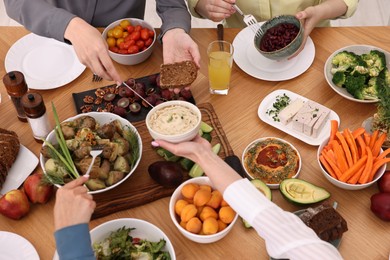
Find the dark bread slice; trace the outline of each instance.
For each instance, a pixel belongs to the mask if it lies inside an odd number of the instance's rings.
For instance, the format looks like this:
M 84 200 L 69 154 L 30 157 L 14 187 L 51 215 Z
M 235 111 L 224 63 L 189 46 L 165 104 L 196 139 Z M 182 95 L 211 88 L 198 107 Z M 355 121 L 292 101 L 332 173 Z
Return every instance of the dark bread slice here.
M 315 208 L 308 208 L 304 213 L 299 216 L 304 223 L 309 227 L 312 228 L 319 237 L 320 238 L 325 241 L 332 241 L 341 238 L 344 232 L 348 231 L 347 223 L 343 217 L 331 206 L 325 203 Z
M 169 64 L 162 64 L 160 67 L 161 72 L 160 73 L 160 87 L 164 89 L 169 88 L 177 88 L 189 86 L 190 84 L 194 82 L 197 76 L 197 71 L 198 69 L 196 65 L 193 61 L 185 61 Z
M 13 165 L 11 164 L 15 161 L 19 151 L 20 147 L 20 143 L 18 139 L 18 138 L 13 135 L 0 133 L 0 143 L 1 141 L 0 150 L 0 156 L 2 153 L 4 148 L 7 148 L 8 156 L 8 157 L 10 161 L 6 162 L 7 168 L 9 163 L 10 164 Z M 5 145 L 8 143 L 10 145 Z

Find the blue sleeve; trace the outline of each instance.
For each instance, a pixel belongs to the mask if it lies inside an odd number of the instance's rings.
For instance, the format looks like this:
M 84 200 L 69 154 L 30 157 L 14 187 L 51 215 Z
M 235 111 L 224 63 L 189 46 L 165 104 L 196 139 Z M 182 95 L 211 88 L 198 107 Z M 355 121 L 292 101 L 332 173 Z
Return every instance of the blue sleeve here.
M 57 230 L 54 234 L 56 242 L 57 251 L 59 256 L 59 259 L 64 260 L 75 260 L 79 259 L 86 260 L 95 260 L 94 253 L 91 246 L 91 240 L 89 232 L 88 224 L 80 224 L 67 227 Z

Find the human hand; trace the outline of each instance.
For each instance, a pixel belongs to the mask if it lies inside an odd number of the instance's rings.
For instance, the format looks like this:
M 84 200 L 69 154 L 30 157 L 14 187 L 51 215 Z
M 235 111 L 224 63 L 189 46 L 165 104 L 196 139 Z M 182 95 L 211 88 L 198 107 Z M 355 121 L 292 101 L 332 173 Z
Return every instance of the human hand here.
M 200 68 L 200 54 L 198 46 L 193 40 L 183 29 L 179 28 L 175 28 L 167 31 L 164 35 L 162 40 L 163 42 L 163 60 L 164 64 L 179 62 L 190 60 L 194 61 L 197 67 Z M 173 90 L 177 93 L 181 90 L 179 89 Z
M 68 183 L 62 187 L 58 189 L 56 196 L 56 200 L 54 208 L 54 219 L 55 231 L 60 229 L 69 226 L 84 223 L 88 223 L 95 208 L 96 204 L 91 195 L 87 193 L 88 189 L 83 185 L 88 179 L 87 177 L 83 176 L 79 178 Z
M 177 143 L 176 144 L 167 142 L 162 140 L 156 140 L 152 142 L 152 145 L 156 147 L 160 146 L 178 156 L 185 157 L 193 161 L 198 162 L 199 158 L 200 157 L 198 156 L 203 154 L 204 157 L 207 152 L 211 152 L 211 144 L 205 139 L 197 135 L 192 141 Z
M 93 73 L 109 81 L 122 82 L 122 80 L 115 67 L 109 55 L 107 45 L 100 32 L 89 24 L 80 18 L 75 17 L 69 23 L 65 31 L 64 37 L 71 42 L 81 63 L 91 69 Z
M 195 7 L 195 11 L 203 17 L 213 21 L 215 22 L 219 22 L 223 20 L 224 19 L 229 17 L 237 11 L 232 6 L 236 1 L 234 0 L 199 0 L 196 6 Z

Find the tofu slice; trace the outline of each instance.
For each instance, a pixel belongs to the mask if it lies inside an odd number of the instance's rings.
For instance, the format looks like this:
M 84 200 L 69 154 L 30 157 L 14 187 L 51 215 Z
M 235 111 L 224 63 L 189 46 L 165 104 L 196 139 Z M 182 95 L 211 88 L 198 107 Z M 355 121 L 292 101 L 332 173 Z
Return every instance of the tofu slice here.
M 328 120 L 330 113 L 330 109 L 325 108 L 327 109 L 323 111 L 320 116 L 316 123 L 315 123 L 313 127 L 312 136 L 316 138 L 318 136 Z
M 296 99 L 282 110 L 279 114 L 279 118 L 281 123 L 285 125 L 287 125 L 301 108 L 303 107 L 304 103 L 304 102 L 302 99 L 298 98 Z
M 309 119 L 311 109 L 312 110 L 310 101 L 306 101 L 308 102 L 305 102 L 303 107 L 299 110 L 293 118 L 292 121 L 292 128 L 297 131 L 303 133 L 304 131 L 304 126 L 307 122 Z

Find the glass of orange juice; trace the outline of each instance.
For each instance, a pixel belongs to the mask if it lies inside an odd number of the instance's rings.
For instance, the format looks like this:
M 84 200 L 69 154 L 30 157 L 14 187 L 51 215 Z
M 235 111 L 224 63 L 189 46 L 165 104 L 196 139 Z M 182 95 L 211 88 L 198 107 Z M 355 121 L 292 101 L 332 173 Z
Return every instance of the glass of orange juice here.
M 217 40 L 210 43 L 207 50 L 208 60 L 208 69 L 209 77 L 210 93 L 213 94 L 227 95 L 228 93 L 230 82 L 231 70 L 233 61 L 233 57 L 234 49 L 232 44 L 226 41 Z

